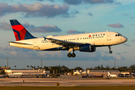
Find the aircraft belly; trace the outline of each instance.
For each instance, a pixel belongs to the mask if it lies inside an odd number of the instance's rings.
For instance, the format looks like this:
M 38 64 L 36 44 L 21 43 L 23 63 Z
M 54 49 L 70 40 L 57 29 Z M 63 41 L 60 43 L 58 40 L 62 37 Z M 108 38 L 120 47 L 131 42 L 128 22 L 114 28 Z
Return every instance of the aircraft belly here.
M 106 45 L 115 45 L 118 44 L 114 41 L 107 41 L 103 44 Z
M 44 43 L 46 44 L 39 45 L 40 49 L 40 50 L 44 50 L 53 48 L 62 47 L 62 46 L 50 43 Z

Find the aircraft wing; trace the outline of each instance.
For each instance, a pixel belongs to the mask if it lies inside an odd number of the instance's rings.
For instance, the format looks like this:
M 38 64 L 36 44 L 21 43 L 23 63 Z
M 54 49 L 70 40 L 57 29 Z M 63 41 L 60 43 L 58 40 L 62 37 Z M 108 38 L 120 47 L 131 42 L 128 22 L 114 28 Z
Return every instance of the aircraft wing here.
M 49 38 L 45 38 L 52 41 L 51 42 L 56 44 L 61 45 L 65 47 L 73 47 L 81 45 L 87 44 L 89 43 L 83 43 L 73 42 L 65 41 L 57 39 Z

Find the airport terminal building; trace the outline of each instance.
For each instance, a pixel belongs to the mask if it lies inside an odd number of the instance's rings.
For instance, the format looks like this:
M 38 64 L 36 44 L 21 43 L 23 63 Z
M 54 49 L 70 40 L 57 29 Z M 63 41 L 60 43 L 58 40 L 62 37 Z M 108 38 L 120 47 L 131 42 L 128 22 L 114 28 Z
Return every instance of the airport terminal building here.
M 41 69 L 25 70 L 6 70 L 5 68 L 5 72 L 8 77 L 47 77 L 50 73 L 50 71 L 49 70 Z
M 58 77 L 57 74 L 53 74 L 54 75 L 55 75 L 59 78 L 97 78 L 95 77 L 102 78 L 107 78 L 109 74 L 107 73 L 110 73 L 110 75 L 116 75 L 118 77 L 131 77 L 130 74 L 131 76 L 130 72 L 121 72 L 118 70 L 73 70 L 73 75 L 70 73 L 62 75 L 64 74 L 60 74 Z M 48 77 L 49 78 L 54 77 L 50 75 L 53 75 L 49 73 L 51 72 L 49 70 L 41 69 L 29 69 L 31 70 L 25 69 L 26 70 L 22 69 L 24 70 L 20 69 L 13 70 L 11 69 L 5 69 L 6 76 L 10 77 L 13 78 L 11 77 L 15 77 L 19 78 L 17 77 L 24 78 L 44 78 Z

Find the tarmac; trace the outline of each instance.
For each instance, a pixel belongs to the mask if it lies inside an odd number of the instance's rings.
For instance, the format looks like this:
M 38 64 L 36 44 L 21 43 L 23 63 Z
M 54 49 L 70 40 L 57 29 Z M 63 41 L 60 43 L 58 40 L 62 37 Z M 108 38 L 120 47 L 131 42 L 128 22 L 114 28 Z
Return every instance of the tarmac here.
M 74 78 L 76 79 L 72 78 L 0 78 L 0 86 L 56 86 L 57 82 L 58 84 L 59 82 L 60 86 L 135 86 L 135 79 L 97 79 L 81 78 Z

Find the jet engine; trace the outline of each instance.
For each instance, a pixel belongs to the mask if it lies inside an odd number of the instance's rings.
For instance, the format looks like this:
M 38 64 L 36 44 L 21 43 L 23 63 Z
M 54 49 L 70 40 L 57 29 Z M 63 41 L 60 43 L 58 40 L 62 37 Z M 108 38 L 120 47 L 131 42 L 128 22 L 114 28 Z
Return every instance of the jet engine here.
M 91 46 L 90 44 L 85 44 L 87 45 L 80 45 L 79 47 L 79 51 L 84 52 L 95 52 L 96 51 L 96 47 Z

